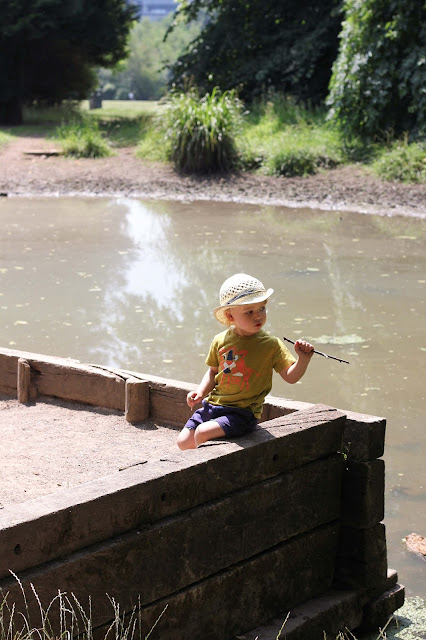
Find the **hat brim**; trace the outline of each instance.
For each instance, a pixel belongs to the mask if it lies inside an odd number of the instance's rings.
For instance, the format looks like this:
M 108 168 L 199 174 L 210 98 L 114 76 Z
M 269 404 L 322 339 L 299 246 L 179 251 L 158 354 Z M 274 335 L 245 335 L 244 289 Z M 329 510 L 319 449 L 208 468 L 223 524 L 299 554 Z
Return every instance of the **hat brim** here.
M 271 296 L 274 291 L 275 290 L 271 288 L 263 292 L 257 292 L 240 298 L 232 304 L 224 305 L 218 307 L 213 310 L 214 315 L 219 322 L 223 324 L 229 324 L 229 322 L 226 315 L 226 311 L 236 306 L 241 306 L 265 301 Z

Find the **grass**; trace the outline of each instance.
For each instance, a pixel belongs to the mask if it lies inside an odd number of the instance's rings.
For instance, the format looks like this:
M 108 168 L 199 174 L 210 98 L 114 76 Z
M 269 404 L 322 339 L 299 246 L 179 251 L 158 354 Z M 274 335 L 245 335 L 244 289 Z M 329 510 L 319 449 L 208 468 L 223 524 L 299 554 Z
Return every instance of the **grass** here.
M 163 115 L 165 140 L 168 146 L 168 154 L 178 170 L 190 173 L 224 172 L 233 170 L 237 164 L 237 157 L 236 138 L 242 105 L 233 92 L 220 92 L 216 87 L 211 93 L 200 96 L 195 90 L 191 90 L 186 93 L 177 93 L 170 96 Z
M 162 111 L 163 107 L 159 102 L 151 101 L 133 101 L 103 100 L 101 109 L 89 110 L 89 101 L 84 101 L 81 106 L 81 113 L 87 117 L 98 122 L 100 129 L 108 139 L 112 147 L 137 146 L 143 141 L 148 133 L 150 142 L 154 141 L 156 132 L 155 119 Z
M 75 135 L 78 125 L 82 128 L 85 136 L 96 133 L 98 142 L 102 153 L 108 149 L 132 146 L 137 146 L 143 136 L 143 132 L 153 128 L 152 123 L 155 116 L 161 109 L 158 103 L 145 101 L 103 101 L 102 108 L 90 110 L 88 101 L 83 103 L 77 113 L 73 114 L 74 124 L 74 130 L 71 134 Z M 108 143 L 108 147 L 101 144 L 99 138 Z
M 45 609 L 32 583 L 31 586 L 32 595 L 35 599 L 40 619 L 31 620 L 29 610 L 27 595 L 21 582 L 15 574 L 11 572 L 21 588 L 24 605 L 24 611 L 18 611 L 14 603 L 8 603 L 8 594 L 0 593 L 0 640 L 71 640 L 77 636 L 85 640 L 93 640 L 92 603 L 90 597 L 88 606 L 86 610 L 73 593 L 69 594 L 59 591 L 57 596 L 53 599 Z M 159 621 L 167 609 L 167 604 L 151 629 L 145 635 L 141 627 L 140 610 L 141 610 L 140 597 L 137 605 L 129 612 L 122 611 L 120 605 L 117 601 L 105 594 L 111 607 L 111 622 L 103 635 L 104 640 L 148 640 Z M 101 638 L 98 631 L 96 638 Z
M 251 105 L 242 120 L 230 94 L 217 92 L 215 97 L 210 96 L 197 100 L 190 94 L 180 97 L 176 95 L 168 102 L 138 101 L 102 101 L 102 108 L 90 110 L 88 101 L 78 104 L 74 102 L 65 103 L 61 107 L 39 108 L 25 108 L 23 126 L 0 129 L 0 146 L 17 136 L 41 135 L 50 138 L 64 140 L 64 126 L 69 125 L 70 153 L 93 155 L 107 153 L 119 147 L 134 147 L 137 156 L 148 161 L 167 162 L 171 160 L 184 171 L 205 171 L 209 162 L 224 171 L 235 168 L 258 173 L 279 176 L 304 176 L 345 164 L 359 163 L 384 180 L 426 183 L 426 146 L 420 143 L 408 143 L 406 139 L 393 141 L 391 136 L 373 145 L 364 145 L 361 140 L 344 140 L 326 119 L 326 112 L 320 108 L 308 108 L 280 95 L 275 95 Z M 78 137 L 86 138 L 85 146 Z M 82 128 L 81 135 L 77 131 L 78 126 Z
M 100 130 L 98 122 L 92 119 L 82 118 L 73 123 L 60 126 L 57 131 L 57 135 L 62 145 L 64 155 L 79 158 L 97 158 L 111 155 L 112 152 L 109 144 Z
M 165 144 L 164 135 L 162 127 L 161 117 L 157 116 L 142 124 L 140 131 L 140 137 L 136 152 L 137 157 L 150 161 L 168 162 L 169 156 L 169 152 L 167 144 Z
M 276 95 L 271 100 L 259 102 L 252 107 L 245 120 L 243 135 L 240 144 L 243 166 L 256 169 L 269 175 L 278 175 L 289 176 L 314 174 L 321 168 L 330 168 L 336 166 L 344 161 L 343 145 L 339 135 L 325 120 L 325 112 L 319 109 L 309 109 Z
M 379 632 L 371 632 L 358 637 L 356 640 L 419 640 L 426 638 L 426 600 L 417 596 L 406 599 L 404 604 L 389 621 L 386 627 Z M 354 640 L 353 636 L 349 636 L 349 640 Z
M 24 605 L 24 611 L 18 611 L 14 603 L 8 602 L 8 594 L 0 593 L 0 640 L 69 640 L 80 635 L 85 640 L 93 640 L 92 603 L 90 597 L 88 606 L 86 610 L 73 593 L 69 594 L 60 591 L 45 609 L 32 583 L 30 587 L 32 593 L 27 594 L 18 576 L 11 572 L 20 588 Z M 356 636 L 349 631 L 339 633 L 335 640 L 419 640 L 426 637 L 426 601 L 418 597 L 407 598 L 404 605 L 395 615 L 391 616 L 384 627 L 373 633 Z M 156 626 L 168 608 L 167 604 L 150 630 L 141 630 L 141 603 L 138 597 L 138 604 L 129 612 L 124 612 L 117 601 L 105 594 L 111 607 L 111 623 L 104 633 L 103 640 L 148 640 Z M 34 598 L 38 612 L 37 621 L 30 619 L 29 597 Z M 290 613 L 284 620 L 275 640 L 282 640 L 282 635 L 285 631 L 285 625 Z M 255 640 L 263 640 L 259 636 Z M 101 637 L 97 632 L 96 637 Z
M 8 596 L 0 594 L 0 640 L 71 640 L 75 637 L 80 637 L 84 640 L 93 640 L 94 632 L 91 614 L 92 604 L 91 599 L 86 610 L 73 593 L 69 594 L 60 591 L 45 610 L 33 585 L 31 583 L 32 595 L 36 601 L 40 619 L 35 621 L 30 619 L 27 596 L 19 579 L 15 576 L 21 588 L 25 611 L 17 611 L 15 605 L 8 602 Z M 426 603 L 422 598 L 415 597 L 409 599 L 397 613 L 389 618 L 386 624 L 375 632 L 356 636 L 349 630 L 339 633 L 334 640 L 418 640 L 425 637 L 424 632 L 426 628 Z M 141 628 L 141 603 L 138 597 L 138 604 L 129 612 L 122 611 L 119 602 L 105 594 L 111 607 L 111 622 L 103 634 L 103 640 L 148 640 L 163 615 L 167 615 L 167 604 L 148 633 Z M 275 640 L 285 640 L 285 627 L 290 612 L 284 620 Z M 248 640 L 263 640 L 260 635 L 256 639 L 248 638 Z M 324 635 L 324 640 L 332 640 L 328 637 Z M 102 637 L 97 631 L 96 638 Z
M 89 110 L 89 101 L 83 101 L 80 106 L 80 107 L 83 112 L 89 112 L 93 117 L 110 118 L 122 117 L 125 118 L 136 118 L 142 114 L 156 115 L 161 107 L 157 101 L 106 100 L 102 100 L 102 109 L 97 109 Z
M 394 180 L 402 182 L 426 183 L 426 145 L 419 143 L 408 144 L 406 140 L 395 142 L 390 149 L 381 150 L 378 156 L 374 161 L 371 166 L 372 171 L 381 178 L 387 180 Z
M 0 131 L 0 147 L 9 142 L 13 139 L 13 136 L 11 134 L 4 131 Z
M 58 107 L 48 107 L 44 108 L 34 107 L 24 109 L 24 125 L 0 129 L 0 144 L 16 137 L 37 135 L 55 139 L 59 141 L 63 139 L 65 126 L 69 126 L 74 129 L 73 135 L 75 136 L 78 125 L 82 125 L 87 134 L 88 123 L 94 123 L 93 127 L 98 129 L 104 139 L 108 141 L 110 148 L 117 148 L 125 146 L 137 146 L 143 137 L 145 131 L 154 129 L 152 123 L 156 115 L 160 112 L 162 107 L 159 103 L 150 101 L 103 101 L 103 106 L 99 109 L 89 110 L 89 101 L 85 101 L 80 104 L 73 102 L 65 103 Z

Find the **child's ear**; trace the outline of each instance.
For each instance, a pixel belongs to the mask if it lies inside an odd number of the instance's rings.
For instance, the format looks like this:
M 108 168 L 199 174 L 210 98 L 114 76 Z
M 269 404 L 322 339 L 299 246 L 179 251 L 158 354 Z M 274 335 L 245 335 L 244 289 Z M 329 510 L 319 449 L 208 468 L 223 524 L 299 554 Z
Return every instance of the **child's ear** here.
M 231 324 L 232 324 L 234 320 L 231 310 L 226 310 L 225 313 L 225 315 L 230 325 Z

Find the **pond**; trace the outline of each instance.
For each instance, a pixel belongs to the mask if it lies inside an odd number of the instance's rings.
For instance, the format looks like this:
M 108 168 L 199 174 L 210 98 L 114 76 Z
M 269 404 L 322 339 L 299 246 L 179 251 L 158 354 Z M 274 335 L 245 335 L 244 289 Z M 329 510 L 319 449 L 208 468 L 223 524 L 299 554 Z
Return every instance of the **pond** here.
M 425 561 L 406 550 L 401 538 L 413 532 L 426 536 L 425 405 L 426 315 L 426 221 L 419 219 L 228 203 L 146 201 L 122 198 L 10 198 L 0 200 L 2 229 L 0 244 L 0 346 L 77 359 L 83 362 L 123 368 L 197 383 L 205 371 L 204 361 L 212 336 L 222 330 L 210 311 L 218 304 L 218 291 L 223 280 L 237 271 L 252 274 L 275 291 L 269 302 L 267 329 L 279 336 L 308 338 L 322 351 L 349 361 L 349 365 L 315 356 L 304 379 L 291 387 L 275 375 L 272 395 L 328 405 L 387 418 L 386 455 L 386 519 L 389 561 L 407 588 L 407 595 L 426 596 Z

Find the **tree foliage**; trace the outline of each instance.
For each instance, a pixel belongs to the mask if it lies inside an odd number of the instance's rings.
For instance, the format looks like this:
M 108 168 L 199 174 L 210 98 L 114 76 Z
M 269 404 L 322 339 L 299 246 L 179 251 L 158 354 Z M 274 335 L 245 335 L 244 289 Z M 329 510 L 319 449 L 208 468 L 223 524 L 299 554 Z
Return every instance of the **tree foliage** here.
M 403 132 L 409 132 L 415 137 L 424 135 L 426 112 L 426 56 L 425 52 L 426 32 L 426 4 L 421 0 L 346 0 L 344 6 L 345 17 L 343 21 L 339 54 L 334 65 L 329 94 L 330 117 L 336 121 L 347 136 L 360 136 L 366 138 L 380 137 L 389 132 L 399 135 Z
M 193 0 L 181 4 L 176 16 L 176 22 L 180 20 L 192 21 L 201 13 L 208 17 L 200 34 L 171 68 L 174 83 L 180 88 L 192 81 L 203 90 L 210 90 L 217 85 L 223 90 L 238 88 L 240 97 L 249 100 L 272 89 L 290 94 L 299 99 L 318 103 L 326 97 L 333 62 L 337 54 L 340 25 L 339 0 L 288 0 L 280 2 L 273 0 Z
M 127 59 L 122 61 L 112 70 L 99 69 L 98 74 L 100 88 L 104 97 L 108 99 L 127 99 L 129 92 L 134 93 L 134 98 L 140 100 L 155 100 L 161 98 L 166 92 L 168 81 L 168 73 L 164 65 L 173 63 L 188 44 L 198 33 L 200 29 L 198 23 L 191 24 L 189 28 L 182 25 L 174 30 L 168 39 L 164 41 L 165 34 L 170 25 L 171 18 L 167 17 L 160 21 L 152 21 L 145 17 L 139 22 L 135 23 L 131 31 L 128 45 L 129 55 Z
M 8 0 L 3 0 L 0 4 L 0 121 L 18 125 L 22 119 L 22 104 L 36 100 L 51 103 L 59 102 L 65 98 L 84 98 L 96 81 L 92 68 L 96 66 L 112 66 L 125 55 L 128 32 L 135 15 L 135 7 L 124 0 Z

